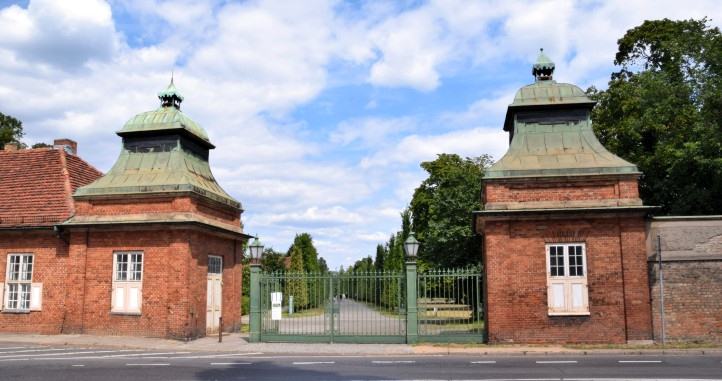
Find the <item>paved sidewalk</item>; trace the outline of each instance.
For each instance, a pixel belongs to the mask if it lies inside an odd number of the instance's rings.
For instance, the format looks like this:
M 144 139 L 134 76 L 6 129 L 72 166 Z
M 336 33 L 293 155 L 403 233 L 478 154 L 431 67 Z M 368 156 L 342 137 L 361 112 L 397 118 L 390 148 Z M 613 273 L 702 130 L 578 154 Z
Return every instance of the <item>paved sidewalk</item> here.
M 678 355 L 683 354 L 695 355 L 706 354 L 722 355 L 722 346 L 716 348 L 662 349 L 654 347 L 644 348 L 636 346 L 627 348 L 623 347 L 608 349 L 580 349 L 557 346 L 495 345 L 474 345 L 466 346 L 458 344 L 445 345 L 367 344 L 309 344 L 287 343 L 248 343 L 246 334 L 224 334 L 222 343 L 218 343 L 218 336 L 202 338 L 188 342 L 168 339 L 119 336 L 103 336 L 70 334 L 58 335 L 14 334 L 1 333 L 0 344 L 24 344 L 57 346 L 61 345 L 106 348 L 140 349 L 148 350 L 212 352 L 222 352 L 309 355 L 433 355 L 459 354 L 480 355 L 576 355 L 599 354 L 647 354 L 651 355 L 670 354 Z

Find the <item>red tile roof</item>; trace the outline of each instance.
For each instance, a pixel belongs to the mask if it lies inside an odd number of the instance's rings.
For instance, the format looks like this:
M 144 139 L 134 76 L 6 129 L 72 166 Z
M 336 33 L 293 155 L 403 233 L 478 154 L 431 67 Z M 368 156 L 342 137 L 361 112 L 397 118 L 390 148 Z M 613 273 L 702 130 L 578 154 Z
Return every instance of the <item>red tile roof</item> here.
M 14 227 L 47 226 L 64 221 L 73 215 L 74 209 L 72 194 L 78 187 L 88 184 L 100 177 L 102 173 L 77 156 L 66 153 L 63 149 L 40 148 L 12 151 L 0 150 L 0 228 Z

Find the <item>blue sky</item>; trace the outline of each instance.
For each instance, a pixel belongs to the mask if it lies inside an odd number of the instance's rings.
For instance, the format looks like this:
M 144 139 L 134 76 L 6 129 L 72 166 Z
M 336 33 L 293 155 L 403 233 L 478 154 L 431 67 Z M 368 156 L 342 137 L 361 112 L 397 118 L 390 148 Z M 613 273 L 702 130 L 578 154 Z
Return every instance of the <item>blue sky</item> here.
M 245 231 L 259 236 L 268 245 L 285 252 L 296 233 L 311 232 L 321 255 L 335 268 L 370 254 L 399 227 L 399 214 L 424 176 L 418 164 L 441 153 L 456 153 L 464 156 L 503 155 L 508 142 L 500 127 L 516 89 L 532 81 L 530 69 L 540 47 L 557 63 L 556 80 L 604 88 L 612 70 L 617 38 L 646 19 L 712 17 L 712 25 L 718 25 L 722 10 L 720 1 L 687 1 L 683 7 L 671 0 L 527 1 L 281 1 L 37 0 L 15 2 L 0 0 L 0 111 L 20 118 L 24 123 L 27 143 L 49 142 L 62 136 L 78 140 L 80 155 L 104 172 L 114 163 L 120 148 L 120 140 L 114 133 L 133 115 L 159 106 L 155 94 L 168 83 L 171 70 L 185 99 L 181 109 L 206 129 L 217 148 L 211 154 L 211 165 L 220 184 L 243 204 Z

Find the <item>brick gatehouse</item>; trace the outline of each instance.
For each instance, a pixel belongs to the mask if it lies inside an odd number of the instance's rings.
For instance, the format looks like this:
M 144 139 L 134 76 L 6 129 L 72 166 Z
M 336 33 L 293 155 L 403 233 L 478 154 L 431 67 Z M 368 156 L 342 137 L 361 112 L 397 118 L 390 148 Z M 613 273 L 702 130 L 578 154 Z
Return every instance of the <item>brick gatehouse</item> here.
M 182 99 L 172 82 L 160 93 L 161 107 L 156 110 L 139 114 L 129 120 L 117 134 L 123 139 L 121 153 L 111 170 L 105 176 L 77 156 L 77 145 L 69 140 L 57 140 L 53 148 L 15 149 L 11 146 L 0 152 L 0 269 L 0 282 L 3 286 L 0 320 L 0 332 L 117 334 L 180 338 L 193 338 L 218 331 L 221 316 L 226 330 L 238 330 L 240 323 L 242 246 L 248 236 L 242 232 L 241 206 L 216 183 L 209 166 L 209 150 L 214 148 L 203 129 L 179 110 Z
M 531 343 L 558 342 L 613 343 L 652 339 L 652 320 L 648 281 L 645 224 L 650 207 L 643 205 L 638 193 L 639 172 L 636 166 L 617 157 L 603 147 L 592 131 L 590 113 L 594 104 L 578 86 L 556 82 L 552 79 L 554 65 L 542 52 L 533 68 L 534 83 L 520 89 L 507 111 L 504 129 L 509 133 L 510 145 L 506 154 L 487 171 L 483 183 L 482 202 L 485 210 L 475 213 L 476 232 L 483 236 L 488 339 L 490 343 L 519 342 Z

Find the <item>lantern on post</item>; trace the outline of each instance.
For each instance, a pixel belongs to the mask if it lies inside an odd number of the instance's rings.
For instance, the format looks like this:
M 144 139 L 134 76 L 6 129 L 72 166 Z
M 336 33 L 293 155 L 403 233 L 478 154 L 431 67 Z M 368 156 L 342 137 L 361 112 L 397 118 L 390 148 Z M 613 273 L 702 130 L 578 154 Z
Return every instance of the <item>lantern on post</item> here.
M 254 264 L 259 264 L 264 248 L 263 244 L 259 241 L 258 236 L 256 236 L 253 241 L 249 246 L 249 251 L 251 259 L 251 263 Z
M 404 249 L 407 257 L 409 261 L 415 261 L 417 256 L 418 249 L 420 245 L 419 241 L 415 237 L 413 232 L 410 232 L 409 236 L 404 243 Z

